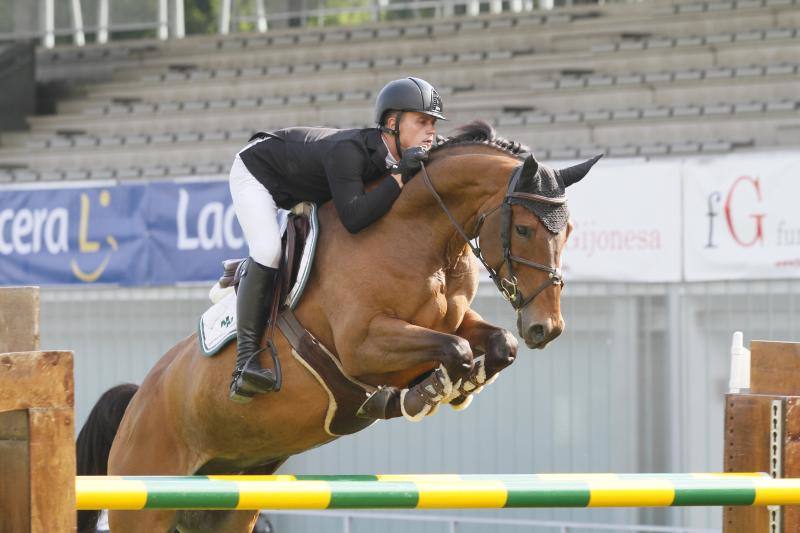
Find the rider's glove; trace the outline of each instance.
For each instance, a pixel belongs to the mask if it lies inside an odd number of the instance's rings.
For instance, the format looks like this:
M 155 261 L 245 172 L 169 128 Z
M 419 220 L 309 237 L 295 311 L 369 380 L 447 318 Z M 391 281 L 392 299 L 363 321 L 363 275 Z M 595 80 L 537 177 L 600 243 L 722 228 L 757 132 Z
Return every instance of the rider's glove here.
M 428 161 L 428 151 L 422 147 L 411 147 L 404 151 L 400 160 L 397 165 L 393 168 L 393 172 L 399 172 L 401 175 L 403 183 L 407 183 L 416 173 L 421 167 L 422 162 Z

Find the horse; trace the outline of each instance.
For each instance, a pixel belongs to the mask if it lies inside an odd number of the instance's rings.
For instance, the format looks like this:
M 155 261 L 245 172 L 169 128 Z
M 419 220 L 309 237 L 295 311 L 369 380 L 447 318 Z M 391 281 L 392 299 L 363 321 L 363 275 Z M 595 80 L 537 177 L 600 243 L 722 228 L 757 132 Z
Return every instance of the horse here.
M 526 147 L 496 136 L 493 127 L 479 121 L 463 127 L 456 136 L 441 140 L 430 150 L 427 164 L 404 188 L 388 214 L 356 235 L 345 231 L 330 201 L 319 208 L 320 233 L 312 274 L 295 314 L 301 324 L 338 358 L 343 372 L 365 384 L 408 392 L 437 370 L 445 374 L 452 386 L 435 400 L 459 404 L 476 388 L 465 383 L 484 384 L 515 360 L 518 342 L 511 332 L 488 323 L 470 307 L 479 283 L 479 262 L 483 262 L 495 283 L 517 312 L 517 332 L 529 348 L 542 349 L 562 332 L 565 323 L 560 311 L 561 255 L 570 232 L 564 188 L 581 179 L 598 158 L 558 171 L 538 162 Z M 126 408 L 108 456 L 107 473 L 113 475 L 271 474 L 289 457 L 337 438 L 322 429 L 330 400 L 317 380 L 291 355 L 291 346 L 284 335 L 276 331 L 274 340 L 282 370 L 281 391 L 257 396 L 250 404 L 241 405 L 228 400 L 228 384 L 236 353 L 234 342 L 213 358 L 201 357 L 196 333 L 187 336 L 165 354 L 150 371 Z M 195 532 L 250 532 L 258 516 L 256 511 L 145 511 L 110 511 L 109 522 L 114 533 L 166 531 Z M 427 405 L 425 415 L 439 405 Z

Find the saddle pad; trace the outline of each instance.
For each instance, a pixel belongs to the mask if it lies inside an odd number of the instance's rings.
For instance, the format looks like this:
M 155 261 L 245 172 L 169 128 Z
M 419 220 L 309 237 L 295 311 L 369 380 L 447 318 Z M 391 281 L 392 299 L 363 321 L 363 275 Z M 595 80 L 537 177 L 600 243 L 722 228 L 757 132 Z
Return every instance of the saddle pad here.
M 226 296 L 201 315 L 198 328 L 199 341 L 202 352 L 205 356 L 213 356 L 230 341 L 236 338 L 236 294 L 232 289 Z

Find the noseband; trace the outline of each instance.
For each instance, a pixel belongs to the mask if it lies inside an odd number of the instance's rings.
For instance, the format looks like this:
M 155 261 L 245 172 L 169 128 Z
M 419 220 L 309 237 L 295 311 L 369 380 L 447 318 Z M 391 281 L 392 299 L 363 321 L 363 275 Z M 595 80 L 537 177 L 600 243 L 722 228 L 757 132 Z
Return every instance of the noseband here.
M 567 201 L 565 196 L 551 198 L 541 195 L 514 191 L 522 173 L 523 165 L 517 166 L 511 174 L 506 194 L 502 203 L 489 211 L 478 216 L 473 234 L 470 238 L 448 209 L 433 184 L 423 163 L 421 170 L 423 181 L 458 232 L 487 271 L 503 297 L 509 301 L 514 309 L 519 312 L 532 302 L 541 292 L 551 286 L 564 287 L 563 275 L 559 268 L 538 263 L 513 255 L 511 248 L 511 230 L 513 223 L 513 213 L 511 200 L 515 198 L 554 205 L 562 205 Z M 500 234 L 503 251 L 503 262 L 498 269 L 492 268 L 484 258 L 479 243 L 481 227 L 488 216 L 498 209 L 501 209 L 501 227 Z M 548 273 L 548 279 L 541 284 L 526 299 L 521 291 L 515 274 L 514 263 L 528 266 Z M 500 276 L 500 271 L 505 266 L 509 277 Z

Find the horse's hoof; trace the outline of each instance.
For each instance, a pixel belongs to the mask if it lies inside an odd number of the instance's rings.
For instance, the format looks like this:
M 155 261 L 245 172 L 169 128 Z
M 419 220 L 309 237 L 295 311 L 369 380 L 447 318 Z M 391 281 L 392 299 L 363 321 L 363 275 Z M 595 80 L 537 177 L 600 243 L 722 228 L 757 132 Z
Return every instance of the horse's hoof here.
M 466 409 L 472 403 L 474 396 L 471 394 L 467 396 L 460 396 L 450 402 L 451 408 L 456 411 L 462 411 Z
M 392 411 L 397 409 L 392 409 L 390 405 L 393 399 L 399 399 L 399 390 L 394 387 L 387 386 L 383 387 L 379 387 L 359 408 L 356 414 L 356 417 L 370 419 L 388 419 L 397 417 L 399 414 L 393 414 Z

